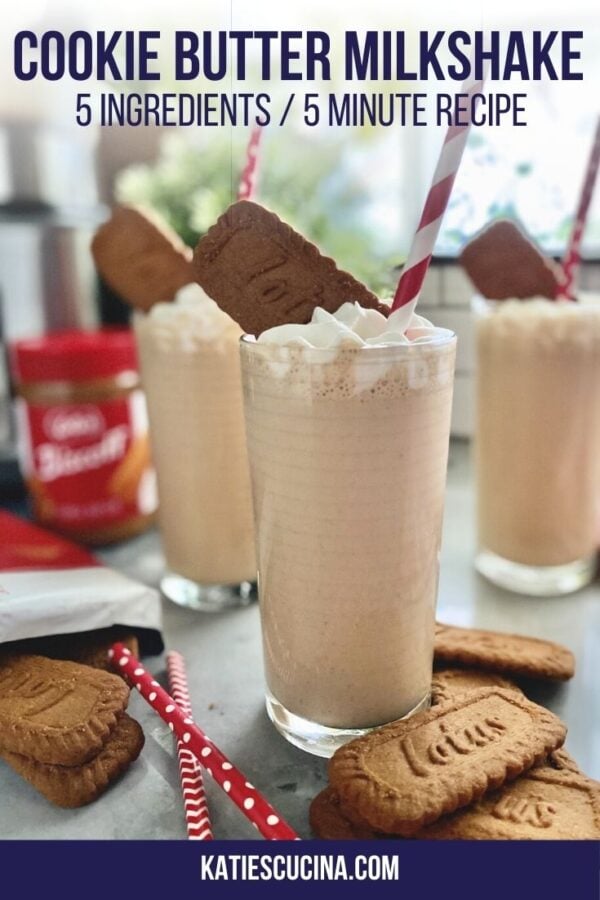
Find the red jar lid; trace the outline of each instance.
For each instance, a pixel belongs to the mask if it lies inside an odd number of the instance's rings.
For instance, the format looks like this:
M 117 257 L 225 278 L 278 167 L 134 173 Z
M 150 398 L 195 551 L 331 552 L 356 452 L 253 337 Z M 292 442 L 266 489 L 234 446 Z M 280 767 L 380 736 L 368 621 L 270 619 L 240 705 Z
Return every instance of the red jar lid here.
M 37 338 L 20 340 L 13 343 L 11 349 L 13 376 L 21 383 L 54 382 L 83 382 L 113 377 L 125 371 L 138 371 L 135 341 L 132 331 L 123 329 L 106 329 L 97 331 L 64 331 Z

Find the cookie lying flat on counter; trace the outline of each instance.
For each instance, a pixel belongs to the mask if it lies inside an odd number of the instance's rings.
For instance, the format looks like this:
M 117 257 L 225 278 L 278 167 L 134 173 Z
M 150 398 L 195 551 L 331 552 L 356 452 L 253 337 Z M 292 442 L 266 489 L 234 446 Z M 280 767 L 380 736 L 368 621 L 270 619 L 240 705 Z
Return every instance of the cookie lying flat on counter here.
M 441 840 L 456 839 L 469 840 L 600 840 L 600 784 L 581 775 L 566 770 L 558 771 L 545 764 L 531 770 L 500 790 L 489 794 L 467 809 L 441 819 L 416 835 L 418 839 Z
M 315 797 L 311 803 L 309 811 L 309 820 L 313 833 L 319 838 L 329 840 L 366 840 L 388 836 L 378 834 L 366 824 L 362 825 L 357 825 L 346 816 L 340 806 L 339 796 L 332 787 L 328 786 Z
M 61 807 L 74 808 L 85 805 L 97 799 L 129 766 L 139 756 L 144 744 L 144 736 L 140 725 L 126 714 L 122 714 L 106 742 L 94 758 L 80 766 L 70 767 L 39 763 L 22 755 L 6 751 L 0 751 L 0 756 L 21 776 L 51 802 Z
M 25 756 L 40 763 L 65 766 L 79 766 L 93 758 L 100 750 L 117 724 L 117 719 L 127 706 L 130 688 L 118 676 L 72 662 L 53 660 L 40 656 L 24 655 L 0 657 L 0 750 Z
M 512 676 L 553 680 L 569 680 L 575 673 L 575 660 L 573 654 L 566 648 L 554 642 L 528 637 L 476 629 L 464 628 L 436 623 L 434 662 L 436 666 L 443 665 L 473 667 Z
M 310 806 L 309 819 L 314 834 L 319 838 L 331 840 L 362 840 L 389 837 L 374 831 L 367 823 L 357 824 L 358 816 L 353 814 L 354 822 L 344 814 L 340 804 L 340 798 L 334 789 L 328 786 L 315 797 Z M 498 687 L 522 693 L 514 683 L 496 674 L 474 670 L 449 669 L 434 672 L 432 680 L 432 706 L 451 701 L 458 695 L 484 687 Z M 555 751 L 556 755 L 562 753 L 567 756 L 565 751 Z
M 443 817 L 415 834 L 414 839 L 425 840 L 492 839 L 496 840 L 559 839 L 598 839 L 600 835 L 600 784 L 582 774 L 577 764 L 563 748 L 551 753 L 543 762 L 496 791 L 487 794 L 474 804 Z M 310 804 L 309 818 L 312 830 L 316 837 L 327 840 L 368 840 L 401 837 L 377 832 L 364 823 L 357 825 L 357 814 L 343 807 L 335 790 L 329 786 L 319 793 Z
M 436 706 L 407 720 L 391 724 L 355 740 L 337 750 L 329 764 L 329 780 L 338 795 L 345 814 L 350 810 L 376 831 L 411 836 L 442 816 L 469 804 L 524 772 L 564 742 L 566 728 L 556 716 L 513 691 L 496 688 L 482 688 L 461 695 L 453 701 Z
M 562 747 L 549 754 L 547 764 L 552 768 L 571 772 L 577 774 L 582 774 L 579 766 L 575 759 Z
M 511 681 L 495 673 L 470 669 L 452 669 L 435 670 L 432 677 L 431 698 L 432 705 L 436 705 L 453 700 L 457 696 L 468 691 L 484 687 L 497 687 L 515 691 L 523 696 L 521 689 Z

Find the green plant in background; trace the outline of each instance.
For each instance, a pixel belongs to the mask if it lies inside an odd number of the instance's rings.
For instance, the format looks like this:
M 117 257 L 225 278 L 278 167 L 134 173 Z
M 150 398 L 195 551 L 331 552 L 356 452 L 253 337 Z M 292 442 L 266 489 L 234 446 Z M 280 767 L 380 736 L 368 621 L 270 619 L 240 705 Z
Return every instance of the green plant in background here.
M 381 296 L 389 295 L 397 278 L 394 268 L 403 260 L 386 258 L 378 247 L 377 237 L 366 223 L 365 211 L 370 200 L 367 191 L 344 163 L 345 143 L 338 138 L 319 136 L 318 144 L 301 136 L 288 137 L 266 131 L 262 139 L 259 176 L 258 199 L 315 242 L 342 267 L 348 269 Z M 123 171 L 117 181 L 116 194 L 119 201 L 149 206 L 161 213 L 187 244 L 193 246 L 236 196 L 240 173 L 244 163 L 247 133 L 218 131 L 198 145 L 180 134 L 166 136 L 162 141 L 160 155 L 153 165 L 134 165 Z

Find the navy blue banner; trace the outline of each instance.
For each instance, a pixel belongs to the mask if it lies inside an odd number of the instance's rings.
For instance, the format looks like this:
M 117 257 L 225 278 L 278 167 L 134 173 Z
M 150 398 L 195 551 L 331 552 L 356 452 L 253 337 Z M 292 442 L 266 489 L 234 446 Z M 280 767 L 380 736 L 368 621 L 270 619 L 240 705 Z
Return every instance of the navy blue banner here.
M 415 898 L 426 900 L 560 900 L 572 897 L 578 900 L 599 900 L 600 844 L 593 842 L 457 842 L 447 843 L 410 841 L 269 843 L 265 842 L 46 842 L 0 842 L 0 867 L 4 888 L 14 884 L 18 898 L 60 896 L 62 900 L 102 897 L 135 900 L 139 898 L 218 898 L 245 897 L 305 898 L 322 883 L 329 896 Z

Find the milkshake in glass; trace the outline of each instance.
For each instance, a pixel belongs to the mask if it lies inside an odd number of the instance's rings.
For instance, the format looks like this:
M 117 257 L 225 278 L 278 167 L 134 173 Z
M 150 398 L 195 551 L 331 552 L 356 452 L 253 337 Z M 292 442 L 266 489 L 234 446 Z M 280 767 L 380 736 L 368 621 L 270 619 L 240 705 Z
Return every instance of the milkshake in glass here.
M 448 448 L 455 351 L 455 335 L 414 315 L 406 335 L 395 317 L 347 303 L 333 316 L 318 308 L 308 325 L 284 325 L 242 340 L 242 374 L 257 537 L 260 602 L 269 715 L 280 732 L 296 745 L 324 757 L 366 729 L 406 716 L 428 705 L 431 682 L 439 553 Z
M 159 517 L 165 554 L 169 571 L 161 583 L 162 591 L 175 602 L 200 609 L 218 609 L 248 601 L 256 574 L 250 485 L 244 428 L 239 352 L 240 329 L 195 283 L 181 289 L 174 303 L 156 303 L 147 314 L 137 313 L 134 319 L 144 388 L 147 396 L 153 457 L 157 471 L 160 505 Z
M 474 303 L 477 320 L 477 404 L 476 445 L 479 545 L 476 568 L 492 581 L 515 592 L 542 596 L 568 593 L 590 582 L 595 572 L 600 515 L 600 306 L 535 299 L 523 301 L 478 301 Z

